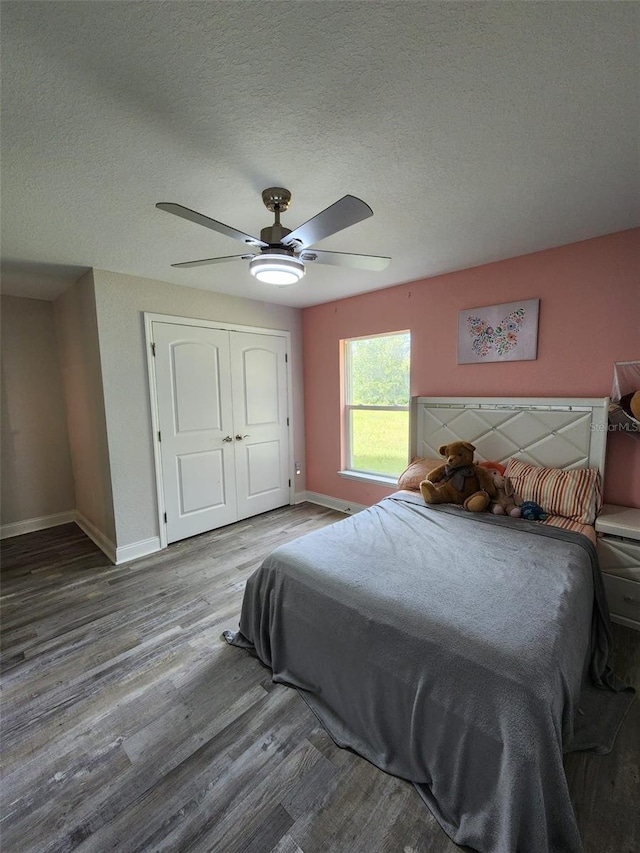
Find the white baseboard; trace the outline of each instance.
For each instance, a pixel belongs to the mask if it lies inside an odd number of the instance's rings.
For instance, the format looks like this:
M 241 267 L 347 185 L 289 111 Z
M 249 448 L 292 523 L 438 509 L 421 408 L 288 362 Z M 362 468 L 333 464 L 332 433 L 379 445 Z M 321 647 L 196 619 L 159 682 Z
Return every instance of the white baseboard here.
M 0 526 L 0 539 L 21 535 L 69 523 L 76 523 L 85 534 L 100 548 L 110 561 L 116 565 L 146 556 L 162 549 L 159 537 L 154 537 L 124 546 L 118 547 L 91 522 L 79 512 L 74 509 L 69 511 L 7 524 Z
M 161 550 L 160 537 L 153 537 L 151 538 L 116 548 L 116 557 L 115 561 L 117 565 L 136 559 L 143 557 Z
M 296 493 L 295 502 L 300 503 L 306 501 L 313 503 L 342 512 L 346 514 L 353 514 L 368 508 L 364 505 L 346 501 L 311 491 L 305 491 Z
M 87 519 L 76 511 L 76 522 L 89 538 L 103 551 L 110 561 L 117 565 L 143 557 L 160 550 L 161 546 L 159 537 L 153 537 L 123 546 L 117 546 L 100 531 Z
M 7 538 L 58 526 L 76 521 L 76 514 L 74 510 L 70 510 L 64 512 L 28 519 L 23 521 L 5 524 L 0 527 L 0 539 Z
M 91 522 L 79 512 L 76 510 L 74 520 L 81 529 L 103 552 L 112 563 L 116 564 L 116 545 L 109 539 Z

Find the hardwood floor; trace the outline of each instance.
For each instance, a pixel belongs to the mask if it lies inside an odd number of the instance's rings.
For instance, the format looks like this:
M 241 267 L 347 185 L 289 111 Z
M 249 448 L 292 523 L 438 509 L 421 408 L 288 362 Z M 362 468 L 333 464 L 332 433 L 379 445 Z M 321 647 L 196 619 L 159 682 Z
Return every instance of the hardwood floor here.
M 454 853 L 459 849 L 443 833 L 410 784 L 384 774 L 353 753 L 336 748 L 295 690 L 272 684 L 269 671 L 248 655 L 221 640 L 222 629 L 237 627 L 244 583 L 266 554 L 277 545 L 343 517 L 338 513 L 305 503 L 277 510 L 171 546 L 158 554 L 115 568 L 74 524 L 19 537 L 3 542 L 2 593 L 3 676 L 2 687 L 3 780 L 1 837 L 3 853 L 62 853 L 66 851 L 168 853 Z M 611 755 L 575 754 L 567 757 L 566 766 L 586 853 L 632 853 L 640 848 L 639 814 L 640 702 L 633 703 Z M 640 633 L 615 626 L 617 674 L 640 687 Z

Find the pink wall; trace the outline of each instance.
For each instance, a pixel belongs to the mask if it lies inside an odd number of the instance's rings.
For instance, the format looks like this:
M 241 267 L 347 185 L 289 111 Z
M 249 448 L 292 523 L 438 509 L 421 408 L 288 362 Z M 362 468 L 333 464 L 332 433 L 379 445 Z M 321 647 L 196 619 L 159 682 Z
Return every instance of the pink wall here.
M 411 395 L 561 396 L 605 396 L 610 394 L 614 361 L 640 359 L 640 228 L 415 282 L 303 310 L 307 490 L 357 503 L 372 504 L 392 490 L 340 478 L 336 473 L 341 467 L 340 339 L 409 329 L 412 336 Z M 457 365 L 457 313 L 464 309 L 536 297 L 540 299 L 538 358 L 534 361 Z M 626 435 L 609 433 L 604 497 L 608 502 L 640 507 L 640 441 Z

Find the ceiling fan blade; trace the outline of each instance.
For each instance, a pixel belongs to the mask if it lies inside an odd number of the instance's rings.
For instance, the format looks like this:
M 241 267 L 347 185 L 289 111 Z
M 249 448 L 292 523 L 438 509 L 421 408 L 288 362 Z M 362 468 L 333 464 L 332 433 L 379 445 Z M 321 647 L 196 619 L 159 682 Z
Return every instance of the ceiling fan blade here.
M 311 263 L 315 262 L 325 264 L 372 271 L 381 271 L 387 268 L 390 262 L 391 258 L 386 257 L 324 251 L 314 250 L 304 250 L 298 254 L 299 259 L 306 263 Z
M 185 268 L 201 266 L 236 260 L 247 260 L 257 256 L 251 253 L 236 255 L 197 260 L 172 264 L 171 266 L 177 268 Z
M 167 212 L 208 228 L 229 237 L 254 246 L 265 247 L 268 245 L 258 238 L 247 234 L 223 223 L 219 222 L 193 210 L 176 203 L 161 202 L 156 204 L 156 207 Z
M 314 244 L 331 235 L 349 227 L 373 215 L 373 211 L 365 202 L 351 195 L 347 195 L 342 198 L 294 230 L 283 238 L 282 243 L 289 246 L 306 247 Z

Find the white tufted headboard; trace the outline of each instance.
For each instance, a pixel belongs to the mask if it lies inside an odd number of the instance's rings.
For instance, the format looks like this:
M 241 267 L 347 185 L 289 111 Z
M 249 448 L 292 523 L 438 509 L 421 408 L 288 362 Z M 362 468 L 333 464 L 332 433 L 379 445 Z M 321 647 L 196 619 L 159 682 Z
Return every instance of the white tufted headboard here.
M 439 446 L 458 440 L 469 441 L 476 446 L 475 461 L 497 461 L 505 464 L 512 457 L 540 466 L 562 468 L 595 467 L 604 476 L 609 398 L 489 398 L 413 397 L 411 412 L 411 455 L 437 459 Z

